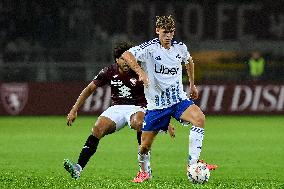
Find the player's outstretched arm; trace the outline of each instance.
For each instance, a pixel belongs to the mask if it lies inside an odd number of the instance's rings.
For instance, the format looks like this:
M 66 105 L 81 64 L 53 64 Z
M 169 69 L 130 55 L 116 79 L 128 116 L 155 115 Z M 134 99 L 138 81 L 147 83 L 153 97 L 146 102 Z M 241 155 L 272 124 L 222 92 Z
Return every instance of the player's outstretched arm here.
M 195 99 L 199 98 L 198 97 L 198 92 L 196 86 L 194 84 L 194 63 L 192 57 L 190 56 L 188 60 L 188 64 L 185 64 L 187 70 L 187 74 L 189 79 L 190 87 L 190 98 Z
M 77 99 L 76 102 L 72 108 L 67 116 L 67 125 L 70 126 L 71 126 L 73 122 L 74 122 L 77 117 L 77 112 L 78 110 L 89 96 L 96 90 L 96 86 L 92 81 L 81 93 Z
M 127 51 L 122 54 L 123 59 L 127 62 L 127 63 L 132 70 L 136 72 L 136 73 L 139 77 L 139 80 L 143 82 L 146 87 L 149 83 L 149 80 L 147 75 L 142 69 L 137 62 L 135 58 L 131 52 Z

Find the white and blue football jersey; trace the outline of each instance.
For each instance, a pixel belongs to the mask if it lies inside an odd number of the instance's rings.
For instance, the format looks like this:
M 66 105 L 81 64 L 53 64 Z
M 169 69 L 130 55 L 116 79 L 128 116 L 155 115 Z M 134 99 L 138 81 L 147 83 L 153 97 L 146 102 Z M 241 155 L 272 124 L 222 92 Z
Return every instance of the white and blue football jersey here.
M 187 98 L 187 94 L 183 91 L 182 76 L 182 63 L 188 63 L 190 55 L 185 44 L 180 42 L 172 41 L 172 45 L 169 49 L 165 49 L 160 43 L 159 39 L 155 38 L 138 46 L 133 47 L 128 50 L 131 52 L 137 60 L 141 62 L 141 68 L 145 71 L 149 78 L 150 83 L 148 87 L 144 87 L 144 91 L 147 102 L 147 109 L 151 110 L 156 109 L 161 109 L 169 107 Z

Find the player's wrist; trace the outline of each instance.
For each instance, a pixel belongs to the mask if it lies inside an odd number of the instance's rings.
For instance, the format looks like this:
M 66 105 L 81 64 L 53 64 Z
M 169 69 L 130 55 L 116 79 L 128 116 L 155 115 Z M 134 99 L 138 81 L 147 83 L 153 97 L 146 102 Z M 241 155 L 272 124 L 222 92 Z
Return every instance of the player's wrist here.
M 70 112 L 75 113 L 78 111 L 78 107 L 74 106 L 73 106 Z
M 145 75 L 144 71 L 140 68 L 137 68 L 137 74 L 140 76 L 144 76 Z

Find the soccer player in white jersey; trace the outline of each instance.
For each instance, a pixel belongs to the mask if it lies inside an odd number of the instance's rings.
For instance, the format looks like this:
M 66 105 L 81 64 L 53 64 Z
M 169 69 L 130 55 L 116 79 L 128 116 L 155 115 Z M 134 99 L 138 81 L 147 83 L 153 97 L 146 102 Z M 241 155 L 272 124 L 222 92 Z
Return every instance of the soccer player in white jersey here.
M 146 104 L 146 101 L 143 90 L 144 90 L 142 82 L 138 81 L 138 77 L 136 73 L 130 69 L 123 58 L 121 57 L 122 53 L 129 49 L 132 45 L 126 42 L 121 42 L 116 45 L 113 51 L 114 63 L 104 68 L 100 72 L 81 93 L 67 116 L 67 125 L 71 126 L 76 119 L 78 110 L 89 96 L 99 87 L 107 85 L 111 87 L 111 95 L 112 105 L 99 116 L 92 130 L 92 133 L 88 137 L 80 153 L 77 163 L 73 163 L 70 159 L 64 159 L 64 168 L 70 173 L 71 177 L 77 179 L 80 177 L 81 171 L 85 168 L 91 157 L 95 154 L 101 139 L 108 135 L 118 131 L 124 127 L 127 122 L 129 126 L 137 131 L 137 138 L 138 144 L 141 144 L 141 128 L 145 112 L 144 108 Z M 147 172 L 151 177 L 150 157 L 150 153 L 144 154 L 142 155 L 138 152 L 138 159 L 144 160 L 139 162 L 140 172 Z M 171 137 L 174 137 L 173 127 L 169 126 L 169 133 Z
M 205 116 L 199 107 L 195 105 L 192 99 L 198 99 L 198 92 L 194 82 L 194 64 L 192 58 L 188 52 L 187 47 L 184 43 L 173 40 L 175 29 L 175 22 L 172 16 L 157 16 L 156 27 L 156 33 L 159 37 L 137 46 L 133 47 L 126 51 L 122 56 L 127 62 L 131 69 L 135 71 L 144 85 L 144 91 L 147 102 L 147 110 L 142 129 L 142 140 L 140 148 L 140 154 L 146 154 L 150 149 L 153 141 L 159 130 L 167 130 L 171 117 L 173 117 L 180 121 L 193 123 L 189 135 L 189 146 L 188 167 L 193 164 L 199 162 L 204 134 L 204 130 Z M 182 76 L 182 63 L 184 63 L 188 74 L 190 86 L 190 92 L 188 99 L 187 94 L 183 89 Z M 143 178 L 137 178 L 137 182 L 142 182 L 148 179 L 147 174 L 141 174 Z M 216 165 L 207 164 L 207 167 L 211 170 L 217 169 Z M 136 61 L 141 61 L 141 68 L 139 65 Z

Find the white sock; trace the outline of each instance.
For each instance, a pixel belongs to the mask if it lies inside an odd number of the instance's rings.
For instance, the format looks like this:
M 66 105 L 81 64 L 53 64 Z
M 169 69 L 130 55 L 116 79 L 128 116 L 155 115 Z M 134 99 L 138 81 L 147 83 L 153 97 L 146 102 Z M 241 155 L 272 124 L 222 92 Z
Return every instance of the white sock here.
M 138 150 L 138 159 L 140 170 L 140 171 L 144 171 L 149 173 L 150 175 L 151 173 L 150 158 L 150 150 L 147 154 L 141 155 Z
M 205 129 L 201 128 L 194 126 L 193 125 L 190 131 L 189 138 L 189 164 L 191 165 L 198 162 L 196 161 L 200 160 L 199 159 L 201 151 L 204 134 L 204 130 Z

